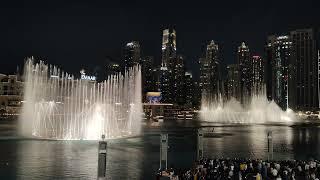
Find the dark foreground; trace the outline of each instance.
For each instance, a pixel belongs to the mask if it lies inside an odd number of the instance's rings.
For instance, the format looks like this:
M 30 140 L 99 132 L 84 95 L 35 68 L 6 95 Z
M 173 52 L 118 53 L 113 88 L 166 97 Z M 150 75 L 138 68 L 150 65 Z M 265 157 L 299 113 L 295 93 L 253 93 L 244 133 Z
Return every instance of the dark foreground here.
M 159 133 L 164 132 L 169 134 L 169 142 L 168 163 L 169 167 L 191 168 L 196 159 L 196 127 L 201 126 L 210 126 L 214 125 L 214 133 L 210 137 L 204 138 L 204 156 L 218 158 L 240 158 L 263 159 L 267 159 L 267 140 L 266 135 L 269 130 L 273 130 L 274 154 L 274 159 L 283 160 L 295 159 L 300 160 L 308 160 L 309 158 L 320 159 L 320 129 L 318 123 L 291 125 L 220 125 L 190 121 L 186 122 L 181 121 L 166 122 L 159 126 L 145 126 L 141 136 L 139 137 L 115 140 L 108 141 L 107 162 L 107 175 L 108 179 L 155 179 L 155 174 L 159 168 Z M 51 141 L 45 140 L 23 139 L 17 135 L 17 126 L 15 121 L 0 121 L 0 179 L 92 179 L 96 179 L 97 173 L 97 160 L 98 146 L 97 141 Z

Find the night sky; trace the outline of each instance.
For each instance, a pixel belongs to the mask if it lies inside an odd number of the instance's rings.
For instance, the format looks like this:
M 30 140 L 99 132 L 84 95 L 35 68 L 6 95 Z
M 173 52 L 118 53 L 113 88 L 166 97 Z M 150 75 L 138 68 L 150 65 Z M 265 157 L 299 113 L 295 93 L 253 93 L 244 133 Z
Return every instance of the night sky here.
M 161 40 L 162 30 L 167 27 L 175 27 L 177 34 L 177 51 L 186 57 L 187 66 L 197 77 L 199 69 L 197 64 L 198 58 L 204 55 L 206 44 L 213 39 L 219 44 L 222 52 L 222 65 L 234 63 L 236 50 L 242 41 L 246 41 L 252 53 L 262 55 L 267 35 L 275 33 L 282 35 L 292 29 L 316 26 L 320 24 L 320 5 L 319 0 L 306 0 L 296 1 L 278 0 L 260 1 L 256 0 L 244 1 L 211 0 L 207 2 L 201 1 L 194 1 L 188 3 L 184 1 L 155 1 L 151 0 L 143 1 L 120 1 L 116 3 L 108 0 L 100 1 L 75 1 L 71 0 L 57 1 L 43 1 L 9 1 L 1 2 L 0 9 L 0 73 L 11 73 L 15 72 L 17 65 L 22 66 L 25 57 L 32 56 L 57 65 L 70 72 L 78 73 L 81 68 L 86 68 L 92 71 L 111 61 L 116 62 L 121 62 L 121 51 L 126 42 L 133 40 L 139 41 L 142 48 L 142 55 L 150 55 L 155 57 L 157 65 L 161 60 Z

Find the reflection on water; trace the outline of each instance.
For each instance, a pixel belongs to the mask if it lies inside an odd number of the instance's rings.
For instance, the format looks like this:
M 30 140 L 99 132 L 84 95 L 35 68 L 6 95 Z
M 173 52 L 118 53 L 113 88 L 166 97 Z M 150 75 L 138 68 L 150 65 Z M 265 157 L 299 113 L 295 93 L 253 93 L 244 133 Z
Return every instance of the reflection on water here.
M 293 129 L 293 133 L 292 148 L 294 151 L 294 158 L 298 159 L 302 159 L 312 157 L 319 159 L 320 159 L 319 153 L 320 151 L 320 134 L 319 127 L 317 126 L 312 126 L 310 127 L 294 127 Z
M 95 179 L 97 175 L 97 161 L 98 145 L 96 141 L 57 141 L 35 140 L 25 140 L 17 138 L 15 134 L 15 126 L 0 123 L 0 169 L 1 179 L 68 179 L 72 178 Z M 127 139 L 122 139 L 109 141 L 107 153 L 107 173 L 108 179 L 151 179 L 155 172 L 159 167 L 159 134 L 162 132 L 169 134 L 168 165 L 185 168 L 192 166 L 192 162 L 196 159 L 196 129 L 190 127 L 199 125 L 198 123 L 184 122 L 171 122 L 163 124 L 161 127 L 149 127 L 144 129 L 144 136 Z M 307 159 L 311 157 L 320 159 L 320 128 L 316 125 L 297 125 L 292 127 L 275 125 L 257 125 L 249 126 L 219 125 L 214 128 L 213 136 L 204 138 L 204 155 L 211 157 L 226 157 L 267 158 L 267 140 L 266 135 L 269 130 L 273 131 L 274 154 L 274 159 Z M 212 130 L 212 127 L 208 127 L 207 130 Z M 206 126 L 213 124 L 200 124 Z
M 221 138 L 207 138 L 204 140 L 205 146 L 205 156 L 216 157 L 231 157 L 229 158 L 241 157 L 245 158 L 246 157 L 267 159 L 267 131 L 273 131 L 274 154 L 274 158 L 279 159 L 289 159 L 293 157 L 291 156 L 292 150 L 292 128 L 285 126 L 275 126 L 255 125 L 253 126 L 247 126 L 217 127 L 214 129 L 215 133 L 220 134 L 228 134 Z

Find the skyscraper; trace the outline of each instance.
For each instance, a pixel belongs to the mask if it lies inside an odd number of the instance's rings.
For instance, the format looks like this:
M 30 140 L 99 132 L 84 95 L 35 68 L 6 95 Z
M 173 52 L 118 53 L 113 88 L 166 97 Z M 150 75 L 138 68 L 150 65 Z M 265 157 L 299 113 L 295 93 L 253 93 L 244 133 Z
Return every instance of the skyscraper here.
M 238 53 L 237 51 L 238 57 L 238 61 L 240 76 L 240 81 L 239 85 L 240 91 L 240 95 L 239 99 L 242 104 L 245 104 L 249 102 L 251 96 L 252 80 L 252 61 L 250 55 L 249 48 L 243 41 L 241 45 L 241 46 L 238 47 Z
M 199 88 L 201 89 L 201 93 L 203 91 L 209 87 L 209 81 L 206 80 L 208 80 L 210 76 L 208 75 L 210 75 L 209 64 L 206 60 L 206 58 L 202 57 L 200 57 L 198 63 L 199 61 L 200 69 L 200 75 Z
M 200 84 L 202 95 L 202 99 L 208 99 L 206 100 L 213 99 L 211 100 L 217 99 L 220 92 L 219 91 L 220 87 L 219 86 L 220 79 L 219 62 L 220 64 L 219 57 L 219 49 L 217 44 L 212 40 L 207 46 L 206 51 L 206 56 L 205 58 L 201 58 L 199 59 L 200 67 Z
M 193 107 L 198 108 L 200 108 L 201 102 L 201 87 L 199 81 L 194 80 L 193 87 L 194 85 L 193 98 L 193 103 L 192 101 Z
M 288 35 L 281 36 L 277 36 L 273 35 L 268 37 L 268 40 L 266 48 L 267 53 L 266 66 L 266 75 L 267 95 L 269 100 L 274 100 L 282 109 L 286 110 L 288 107 L 288 93 L 289 63 L 291 53 L 291 49 L 292 43 Z
M 184 87 L 185 79 L 185 64 L 184 59 L 182 55 L 178 55 L 176 58 L 174 65 L 174 69 L 172 73 L 173 77 L 173 92 L 175 103 L 177 103 L 179 105 L 184 105 L 185 101 L 184 91 L 185 91 Z
M 173 29 L 165 29 L 164 31 L 163 29 L 162 46 L 162 66 L 169 67 L 167 68 L 172 68 L 173 66 L 173 62 L 176 57 L 176 31 Z
M 162 100 L 160 101 L 167 103 L 173 103 L 173 96 L 172 77 L 172 73 L 173 72 L 169 71 L 168 67 L 164 66 L 161 66 L 160 69 L 160 74 L 159 72 L 160 80 L 160 89 L 162 97 Z
M 194 90 L 194 85 L 192 77 L 192 74 L 189 72 L 185 72 L 184 83 L 184 91 L 183 91 L 184 93 L 185 105 L 187 108 L 191 108 L 193 104 L 193 99 L 195 91 Z
M 152 75 L 153 71 L 153 57 L 151 56 L 146 56 L 141 58 L 141 69 L 142 81 L 143 97 L 146 97 L 146 93 L 149 92 L 153 91 L 153 79 Z
M 177 57 L 176 52 L 176 31 L 173 29 L 165 29 L 164 31 L 163 29 L 162 46 L 162 61 L 160 71 L 160 89 L 162 93 L 162 100 L 163 102 L 172 103 L 178 103 L 176 100 L 181 98 L 177 97 L 178 94 L 177 94 L 179 90 L 175 88 L 181 83 L 176 81 L 178 77 L 177 78 L 178 73 L 180 78 L 180 67 L 184 67 L 183 58 L 179 56 L 180 57 Z M 184 72 L 183 75 L 181 76 L 184 76 Z
M 240 81 L 239 72 L 239 68 L 238 64 L 232 64 L 227 66 L 227 80 L 226 87 L 227 85 L 226 92 L 227 98 L 228 100 L 232 98 L 239 98 L 240 95 L 239 90 L 239 79 Z
M 258 95 L 259 94 L 264 90 L 264 64 L 261 56 L 260 56 L 254 55 L 256 56 L 252 56 L 252 76 L 253 74 L 252 81 L 252 94 Z
M 289 86 L 289 107 L 296 110 L 304 110 L 308 111 L 313 110 L 319 110 L 319 63 L 317 51 L 318 50 L 317 43 L 318 35 L 314 29 L 298 29 L 300 30 L 291 31 L 290 36 L 292 40 L 292 50 L 290 67 Z
M 155 67 L 157 68 L 153 68 L 152 73 L 151 87 L 151 91 L 157 92 L 162 90 L 160 90 L 161 84 L 161 68 L 159 67 Z
M 211 76 L 210 80 L 211 82 L 212 90 L 211 92 L 213 97 L 218 97 L 219 92 L 220 72 L 219 65 L 220 67 L 219 54 L 219 49 L 217 44 L 212 40 L 210 43 L 210 44 L 207 45 L 206 56 L 207 61 L 211 63 Z
M 124 48 L 123 53 L 124 63 L 124 68 L 129 68 L 134 66 L 140 63 L 140 46 L 139 42 L 135 41 L 134 41 L 127 43 Z

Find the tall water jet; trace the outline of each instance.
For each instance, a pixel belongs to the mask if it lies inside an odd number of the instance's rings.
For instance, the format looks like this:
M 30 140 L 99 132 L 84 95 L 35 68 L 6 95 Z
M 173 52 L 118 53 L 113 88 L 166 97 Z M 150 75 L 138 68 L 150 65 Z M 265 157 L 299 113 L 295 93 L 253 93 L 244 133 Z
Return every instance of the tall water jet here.
M 20 132 L 25 136 L 30 136 L 49 139 L 62 139 L 66 140 L 77 139 L 81 139 L 92 140 L 99 139 L 103 133 L 108 138 L 113 138 L 136 135 L 140 133 L 140 128 L 143 111 L 142 112 L 141 93 L 141 72 L 139 66 L 128 69 L 124 74 L 111 75 L 105 81 L 98 83 L 81 79 L 76 79 L 70 74 L 64 72 L 55 66 L 47 65 L 44 62 L 34 63 L 34 59 L 30 58 L 25 62 L 24 73 L 25 82 L 24 89 L 24 101 L 20 118 Z
M 249 98 L 248 96 L 248 104 L 243 105 L 238 101 L 234 98 L 233 98 L 223 103 L 221 96 L 217 99 L 213 100 L 209 100 L 203 99 L 202 102 L 200 114 L 200 119 L 204 121 L 220 123 L 233 123 L 250 124 L 254 123 L 258 124 L 271 123 L 285 123 L 287 124 L 295 121 L 296 119 L 295 113 L 290 109 L 284 111 L 273 101 L 268 101 L 264 90 L 261 93 L 253 95 Z

